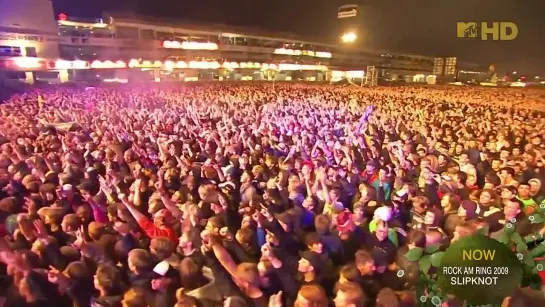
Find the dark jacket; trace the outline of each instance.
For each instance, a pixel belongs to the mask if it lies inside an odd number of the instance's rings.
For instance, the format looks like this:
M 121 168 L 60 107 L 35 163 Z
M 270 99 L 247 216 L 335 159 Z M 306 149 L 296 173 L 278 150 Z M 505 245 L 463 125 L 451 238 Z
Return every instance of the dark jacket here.
M 203 276 L 210 281 L 209 283 L 199 288 L 186 292 L 186 294 L 195 298 L 201 302 L 205 301 L 207 302 L 211 301 L 221 303 L 223 298 L 219 290 L 218 290 L 214 276 L 211 270 L 205 267 L 203 270 Z
M 97 298 L 93 298 L 91 301 L 91 307 L 121 307 L 122 295 L 116 295 L 112 296 L 102 296 Z
M 451 237 L 454 235 L 455 228 L 462 223 L 462 218 L 461 218 L 457 215 L 457 211 L 455 212 L 447 212 L 445 217 L 444 226 L 443 228 L 448 236 Z

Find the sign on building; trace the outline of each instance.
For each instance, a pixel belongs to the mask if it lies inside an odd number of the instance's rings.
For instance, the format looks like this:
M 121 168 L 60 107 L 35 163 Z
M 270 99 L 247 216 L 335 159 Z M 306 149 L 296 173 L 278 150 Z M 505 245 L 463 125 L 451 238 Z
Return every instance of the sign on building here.
M 358 6 L 354 4 L 347 4 L 349 5 L 344 5 L 339 7 L 338 10 L 338 19 L 348 18 L 355 17 L 358 15 Z
M 511 22 L 494 22 L 490 23 L 486 22 L 457 22 L 457 38 L 469 39 L 482 40 L 484 41 L 489 40 L 499 40 L 508 41 L 513 40 L 517 37 L 518 33 L 518 29 L 517 25 Z

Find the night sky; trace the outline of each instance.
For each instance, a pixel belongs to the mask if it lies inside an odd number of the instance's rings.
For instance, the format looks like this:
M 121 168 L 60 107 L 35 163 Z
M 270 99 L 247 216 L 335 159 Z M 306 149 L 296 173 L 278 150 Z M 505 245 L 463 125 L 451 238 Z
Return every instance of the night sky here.
M 268 30 L 291 32 L 310 39 L 316 38 L 330 42 L 338 38 L 336 18 L 336 9 L 339 5 L 352 3 L 360 5 L 361 39 L 359 43 L 364 47 L 416 54 L 436 56 L 456 56 L 463 61 L 484 64 L 494 63 L 500 70 L 515 70 L 523 74 L 545 74 L 545 1 L 540 0 L 340 0 L 126 0 L 52 0 L 57 14 L 63 12 L 70 16 L 79 17 L 100 17 L 103 11 L 119 11 L 180 20 L 219 23 L 251 27 Z M 510 21 L 517 24 L 519 32 L 517 38 L 512 41 L 484 41 L 462 40 L 456 38 L 456 21 Z

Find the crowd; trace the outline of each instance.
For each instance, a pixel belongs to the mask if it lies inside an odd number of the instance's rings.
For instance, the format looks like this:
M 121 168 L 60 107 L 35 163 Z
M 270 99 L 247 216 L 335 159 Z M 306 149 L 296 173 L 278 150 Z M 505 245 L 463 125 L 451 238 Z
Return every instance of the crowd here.
M 498 237 L 507 221 L 517 218 L 516 230 L 522 235 L 545 229 L 543 225 L 523 222 L 541 204 L 545 204 L 543 118 L 538 100 L 520 90 L 404 87 L 366 88 L 320 85 L 220 84 L 128 86 L 124 85 L 89 88 L 48 88 L 13 95 L 0 106 L 0 294 L 8 307 L 68 306 L 181 307 L 203 306 L 392 307 L 417 305 L 418 265 L 404 258 L 410 249 L 438 244 L 445 246 L 486 226 L 491 237 Z M 505 306 L 544 306 L 545 302 L 521 290 L 506 294 Z M 442 306 L 463 306 L 454 297 Z

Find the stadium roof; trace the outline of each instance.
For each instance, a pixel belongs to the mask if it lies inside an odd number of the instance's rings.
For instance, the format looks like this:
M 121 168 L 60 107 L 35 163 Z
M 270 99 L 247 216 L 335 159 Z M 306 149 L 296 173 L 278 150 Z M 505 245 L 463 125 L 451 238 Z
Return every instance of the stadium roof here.
M 106 22 L 113 18 L 114 22 L 142 24 L 158 27 L 165 27 L 185 29 L 195 31 L 225 33 L 236 36 L 237 35 L 248 37 L 278 39 L 283 39 L 296 42 L 325 46 L 331 48 L 339 48 L 343 46 L 338 43 L 324 41 L 323 37 L 320 38 L 306 37 L 287 32 L 270 31 L 262 29 L 228 25 L 224 24 L 219 24 L 203 23 L 178 19 L 174 20 L 163 18 L 144 16 L 133 14 L 108 12 L 103 15 Z M 362 48 L 355 46 L 354 50 L 358 50 L 375 54 L 386 54 L 424 58 L 432 58 L 432 56 L 424 55 L 417 55 L 405 53 L 366 48 Z
M 145 16 L 133 14 L 108 12 L 104 14 L 105 20 L 107 20 L 111 17 L 116 21 L 137 23 L 150 25 L 153 26 L 162 26 L 176 28 L 186 28 L 198 31 L 215 32 L 219 32 L 237 34 L 248 36 L 279 38 L 283 38 L 301 41 L 304 37 L 287 32 L 271 31 L 262 29 L 229 25 L 217 23 L 205 23 L 180 19 L 173 19 Z

